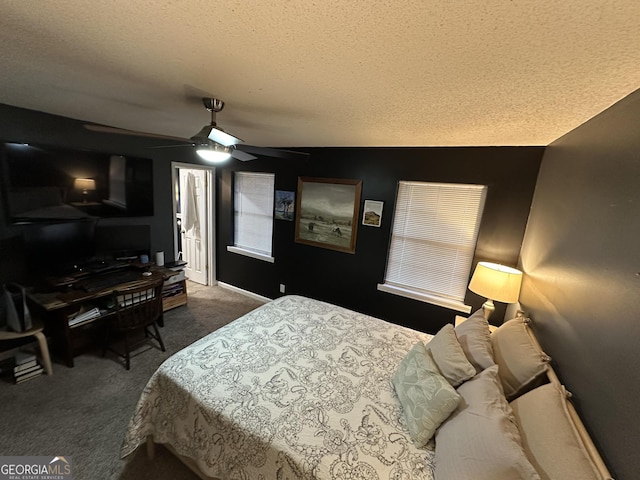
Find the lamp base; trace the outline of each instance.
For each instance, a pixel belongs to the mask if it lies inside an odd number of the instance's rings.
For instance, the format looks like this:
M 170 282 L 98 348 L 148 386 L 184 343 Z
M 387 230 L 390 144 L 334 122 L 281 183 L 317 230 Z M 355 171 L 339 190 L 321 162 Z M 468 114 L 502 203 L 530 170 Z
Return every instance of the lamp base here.
M 488 321 L 491 315 L 495 309 L 495 305 L 491 299 L 487 299 L 483 306 L 482 306 L 484 314 L 484 318 Z

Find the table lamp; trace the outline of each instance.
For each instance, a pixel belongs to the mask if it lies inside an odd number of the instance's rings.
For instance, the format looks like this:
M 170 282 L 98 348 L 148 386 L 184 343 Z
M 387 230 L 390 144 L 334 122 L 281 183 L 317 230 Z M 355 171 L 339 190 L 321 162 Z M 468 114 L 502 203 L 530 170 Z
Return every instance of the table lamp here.
M 518 301 L 522 279 L 522 272 L 514 268 L 494 263 L 486 262 L 479 262 L 476 267 L 468 288 L 473 292 L 488 299 L 483 305 L 484 317 L 488 320 L 495 308 L 493 301 L 497 301 L 505 303 L 513 303 Z
M 87 178 L 76 178 L 74 181 L 74 188 L 82 191 L 84 204 L 87 202 L 87 196 L 89 191 L 94 191 L 96 188 L 95 180 Z

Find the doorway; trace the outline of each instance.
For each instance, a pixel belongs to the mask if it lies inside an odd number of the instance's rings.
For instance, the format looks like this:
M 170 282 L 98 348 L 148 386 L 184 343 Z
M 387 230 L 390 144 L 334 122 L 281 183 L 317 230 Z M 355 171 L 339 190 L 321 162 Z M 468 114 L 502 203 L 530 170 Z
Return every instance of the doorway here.
M 178 258 L 186 262 L 185 271 L 186 276 L 189 280 L 204 285 L 216 285 L 214 256 L 214 241 L 215 237 L 214 226 L 215 171 L 213 167 L 195 165 L 176 162 L 172 162 L 172 182 L 175 194 L 173 198 L 174 224 L 174 243 Z

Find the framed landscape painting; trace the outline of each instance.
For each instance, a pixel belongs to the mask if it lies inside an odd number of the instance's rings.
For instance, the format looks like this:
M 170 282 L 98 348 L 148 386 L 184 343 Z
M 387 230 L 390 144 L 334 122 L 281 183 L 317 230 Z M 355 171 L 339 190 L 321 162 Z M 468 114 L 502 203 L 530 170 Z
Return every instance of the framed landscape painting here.
M 299 177 L 296 209 L 295 238 L 296 242 L 349 253 L 355 253 L 357 231 L 362 185 L 362 180 L 320 178 L 312 177 Z

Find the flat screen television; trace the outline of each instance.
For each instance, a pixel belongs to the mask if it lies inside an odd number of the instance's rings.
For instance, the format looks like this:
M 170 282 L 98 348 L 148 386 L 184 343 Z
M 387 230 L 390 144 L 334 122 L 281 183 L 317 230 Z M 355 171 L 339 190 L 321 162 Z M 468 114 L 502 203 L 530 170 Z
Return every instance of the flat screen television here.
M 111 259 L 130 260 L 144 254 L 150 256 L 150 227 L 147 225 L 105 225 L 97 224 L 95 228 L 95 256 L 99 259 Z
M 44 273 L 62 275 L 74 272 L 79 265 L 92 259 L 95 254 L 95 235 L 96 219 L 83 219 L 73 221 L 54 223 L 34 223 L 27 225 L 23 228 L 23 235 L 25 248 L 27 267 L 30 273 Z
M 29 145 L 13 143 L 1 144 L 0 161 L 2 194 L 9 223 L 27 223 L 77 220 L 85 218 L 136 217 L 152 216 L 154 212 L 153 193 L 153 163 L 151 159 L 38 145 Z

